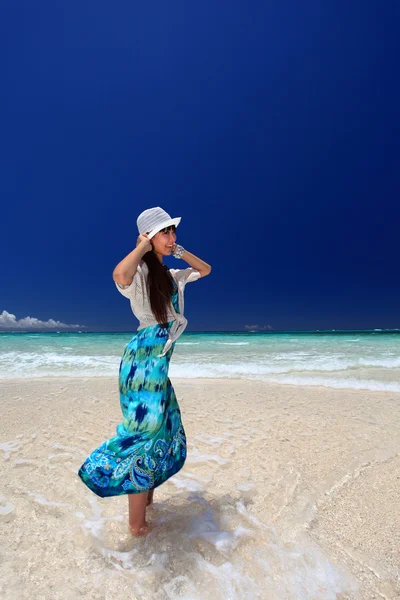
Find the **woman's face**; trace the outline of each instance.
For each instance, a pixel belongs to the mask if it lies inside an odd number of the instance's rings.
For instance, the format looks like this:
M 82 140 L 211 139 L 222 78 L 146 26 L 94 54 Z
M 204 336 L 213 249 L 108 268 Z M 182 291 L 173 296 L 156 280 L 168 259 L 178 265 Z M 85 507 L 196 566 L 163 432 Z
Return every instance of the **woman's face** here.
M 172 248 L 176 241 L 176 227 L 174 224 L 163 229 L 156 233 L 150 241 L 152 243 L 154 251 L 159 254 L 166 256 L 171 255 Z

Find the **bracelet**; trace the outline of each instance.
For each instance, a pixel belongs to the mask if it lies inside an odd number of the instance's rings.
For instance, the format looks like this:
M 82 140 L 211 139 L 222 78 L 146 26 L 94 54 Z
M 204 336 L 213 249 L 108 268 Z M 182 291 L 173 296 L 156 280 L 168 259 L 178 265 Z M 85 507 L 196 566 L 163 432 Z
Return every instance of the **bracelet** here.
M 182 256 L 185 251 L 185 250 L 181 245 L 177 244 L 176 245 L 173 254 L 174 257 L 178 259 L 182 258 Z

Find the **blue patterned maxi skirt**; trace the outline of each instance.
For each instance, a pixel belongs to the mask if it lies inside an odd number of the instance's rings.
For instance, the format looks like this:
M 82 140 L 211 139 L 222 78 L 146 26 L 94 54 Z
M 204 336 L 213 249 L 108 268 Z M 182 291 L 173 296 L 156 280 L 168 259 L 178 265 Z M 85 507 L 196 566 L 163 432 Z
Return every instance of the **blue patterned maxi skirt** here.
M 158 358 L 168 338 L 171 322 L 147 327 L 138 331 L 126 346 L 121 359 L 119 371 L 120 404 L 124 420 L 116 426 L 117 435 L 104 442 L 89 455 L 78 471 L 79 478 L 99 497 L 115 496 L 148 491 L 162 484 L 181 469 L 186 459 L 186 437 L 181 418 L 181 413 L 174 390 L 168 375 L 169 364 L 175 345 L 175 341 L 164 357 Z M 175 286 L 172 301 L 177 312 L 177 290 Z

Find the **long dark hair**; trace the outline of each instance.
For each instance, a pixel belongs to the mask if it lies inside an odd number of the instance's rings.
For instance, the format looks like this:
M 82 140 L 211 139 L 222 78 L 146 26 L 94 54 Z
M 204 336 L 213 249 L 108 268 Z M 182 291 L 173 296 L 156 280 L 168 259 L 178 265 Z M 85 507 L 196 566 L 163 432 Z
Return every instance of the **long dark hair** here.
M 153 314 L 159 324 L 166 324 L 168 320 L 167 308 L 171 305 L 171 297 L 173 290 L 173 279 L 166 266 L 161 263 L 152 250 L 147 252 L 143 255 L 142 259 L 146 264 L 148 268 L 147 287 L 147 292 L 150 300 L 150 304 Z

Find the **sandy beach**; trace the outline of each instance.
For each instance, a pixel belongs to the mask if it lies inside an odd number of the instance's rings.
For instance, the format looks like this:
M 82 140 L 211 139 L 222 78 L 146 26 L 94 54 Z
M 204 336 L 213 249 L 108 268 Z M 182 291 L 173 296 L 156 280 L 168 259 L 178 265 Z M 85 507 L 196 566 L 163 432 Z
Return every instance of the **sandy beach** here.
M 114 434 L 121 417 L 117 378 L 49 378 L 0 381 L 1 422 L 0 427 L 1 493 L 0 506 L 1 540 L 0 595 L 4 600 L 29 599 L 156 599 L 315 599 L 400 599 L 400 393 L 285 385 L 230 379 L 171 379 L 179 402 L 188 442 L 188 456 L 183 470 L 154 491 L 154 504 L 148 510 L 148 519 L 156 526 L 146 539 L 131 538 L 128 529 L 128 502 L 126 497 L 100 499 L 83 485 L 76 473 L 89 452 Z

